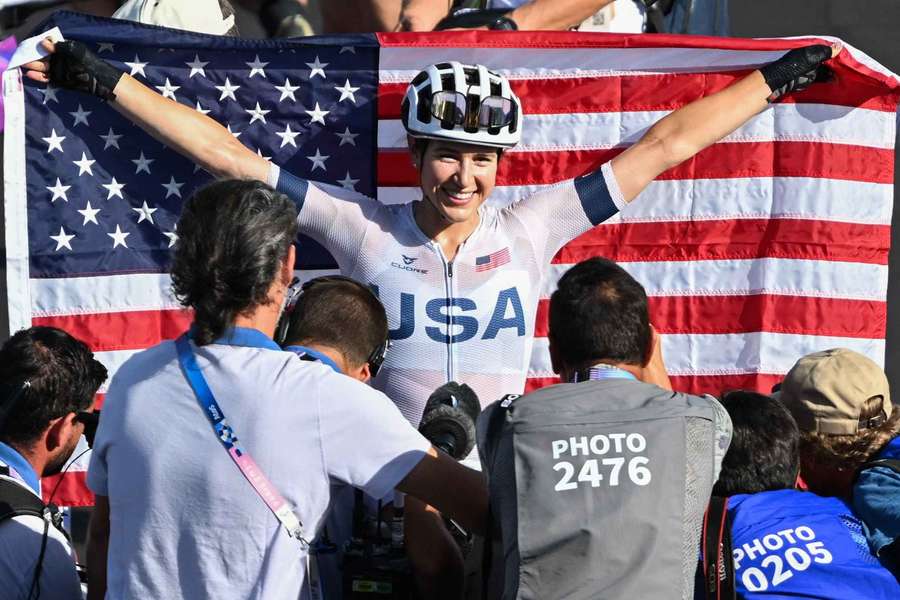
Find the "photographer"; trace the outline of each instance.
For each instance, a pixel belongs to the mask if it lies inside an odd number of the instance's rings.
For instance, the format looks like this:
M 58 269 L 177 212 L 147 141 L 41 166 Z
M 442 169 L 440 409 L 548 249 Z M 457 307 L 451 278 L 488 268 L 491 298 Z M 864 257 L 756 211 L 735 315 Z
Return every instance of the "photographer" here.
M 279 324 L 278 340 L 284 349 L 296 353 L 302 360 L 323 362 L 337 372 L 366 383 L 376 375 L 389 348 L 387 318 L 383 305 L 369 289 L 352 279 L 341 276 L 325 276 L 310 280 L 294 288 L 295 297 L 288 300 L 286 312 Z M 444 526 L 440 514 L 414 498 L 407 498 L 403 512 L 406 552 L 420 594 L 427 599 L 459 598 L 464 578 L 462 557 L 459 548 Z M 342 597 L 342 581 L 345 575 L 343 549 L 353 536 L 353 514 L 357 503 L 352 489 L 338 483 L 332 486 L 332 507 L 320 544 L 327 551 L 320 554 L 319 564 L 322 574 L 325 597 Z
M 200 189 L 184 204 L 171 271 L 174 293 L 195 315 L 188 333 L 132 356 L 117 372 L 108 390 L 87 482 L 98 498 L 89 541 L 91 598 L 287 598 L 320 591 L 309 549 L 328 512 L 334 482 L 353 486 L 378 499 L 396 488 L 436 506 L 478 531 L 483 531 L 487 497 L 481 476 L 439 453 L 407 423 L 388 397 L 326 366 L 283 351 L 272 341 L 295 263 L 296 209 L 287 197 L 260 182 L 224 180 Z M 371 435 L 374 422 L 380 435 Z
M 33 327 L 16 333 L 0 348 L 0 505 L 4 514 L 0 517 L 0 586 L 3 598 L 16 599 L 68 600 L 82 597 L 73 551 L 55 508 L 47 511 L 43 502 L 40 478 L 59 473 L 72 454 L 84 429 L 97 390 L 107 376 L 106 369 L 96 360 L 86 345 L 61 330 L 48 327 Z
M 614 262 L 595 257 L 578 264 L 565 273 L 551 297 L 548 334 L 552 366 L 563 382 L 520 397 L 509 396 L 487 408 L 479 420 L 478 446 L 490 488 L 492 559 L 488 597 L 583 598 L 686 598 L 692 596 L 701 525 L 706 504 L 730 439 L 732 423 L 716 399 L 672 392 L 662 359 L 659 336 L 650 324 L 646 294 L 642 286 Z

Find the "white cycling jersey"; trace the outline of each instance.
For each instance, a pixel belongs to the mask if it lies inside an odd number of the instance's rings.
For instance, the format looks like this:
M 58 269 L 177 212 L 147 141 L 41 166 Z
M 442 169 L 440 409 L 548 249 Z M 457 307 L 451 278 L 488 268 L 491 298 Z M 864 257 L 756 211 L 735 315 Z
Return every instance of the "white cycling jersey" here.
M 625 204 L 608 163 L 593 173 L 555 185 L 505 208 L 481 207 L 479 226 L 460 247 L 453 261 L 446 260 L 439 244 L 427 237 L 414 222 L 413 203 L 391 205 L 336 187 L 305 181 L 273 165 L 268 182 L 294 200 L 298 206 L 300 231 L 323 245 L 334 257 L 342 274 L 371 286 L 386 307 L 393 345 L 373 385 L 391 398 L 414 426 L 418 426 L 427 399 L 438 386 L 452 380 L 472 386 L 484 407 L 507 393 L 522 393 L 530 358 L 536 311 L 547 267 L 556 252 L 566 243 L 613 215 Z

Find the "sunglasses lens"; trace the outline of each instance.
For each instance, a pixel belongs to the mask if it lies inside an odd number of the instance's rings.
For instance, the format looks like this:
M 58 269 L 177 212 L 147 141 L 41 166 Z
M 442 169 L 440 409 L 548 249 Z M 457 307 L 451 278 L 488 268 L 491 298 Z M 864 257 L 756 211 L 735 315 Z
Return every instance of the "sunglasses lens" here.
M 452 125 L 460 125 L 464 123 L 466 102 L 465 96 L 457 92 L 445 91 L 439 91 L 434 94 L 432 98 L 432 115 L 443 123 L 449 123 Z
M 483 128 L 499 128 L 511 124 L 513 117 L 513 104 L 511 100 L 500 96 L 487 96 L 481 103 L 479 111 L 479 126 Z

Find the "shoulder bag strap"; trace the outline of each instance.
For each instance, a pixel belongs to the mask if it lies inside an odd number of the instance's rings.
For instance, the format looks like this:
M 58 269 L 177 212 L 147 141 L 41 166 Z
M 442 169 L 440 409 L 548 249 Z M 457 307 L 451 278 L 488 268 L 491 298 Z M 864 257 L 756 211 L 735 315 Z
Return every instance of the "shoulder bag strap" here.
M 702 550 L 704 583 L 707 600 L 733 600 L 736 596 L 734 566 L 732 556 L 731 525 L 727 510 L 728 498 L 724 497 L 713 496 L 710 500 L 704 520 L 702 539 Z

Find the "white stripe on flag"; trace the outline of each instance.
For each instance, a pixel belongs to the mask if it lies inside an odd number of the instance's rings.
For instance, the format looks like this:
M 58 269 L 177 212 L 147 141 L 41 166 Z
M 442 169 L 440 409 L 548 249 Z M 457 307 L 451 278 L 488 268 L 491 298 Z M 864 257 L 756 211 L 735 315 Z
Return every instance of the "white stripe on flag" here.
M 888 149 L 894 146 L 895 114 L 881 111 L 823 104 L 789 104 L 774 104 L 725 138 L 721 142 L 758 142 L 791 141 L 840 143 Z M 511 152 L 593 149 L 603 149 L 633 144 L 655 123 L 672 111 L 632 111 L 528 115 L 524 117 L 522 140 Z M 407 149 L 406 134 L 400 119 L 378 121 L 378 144 L 380 149 Z
M 672 376 L 697 375 L 720 375 L 754 373 L 778 374 L 787 372 L 801 356 L 817 351 L 839 347 L 848 348 L 867 356 L 880 365 L 884 364 L 885 340 L 760 332 L 727 334 L 670 334 L 662 336 L 663 354 L 668 373 Z M 534 338 L 534 347 L 527 377 L 550 377 L 554 376 L 550 362 L 547 338 Z
M 181 307 L 171 294 L 171 279 L 169 273 L 150 273 L 106 276 L 40 279 L 32 279 L 33 313 L 35 317 L 95 313 L 101 313 L 176 308 Z
M 695 221 L 729 219 L 793 218 L 879 225 L 891 225 L 893 185 L 843 180 L 797 177 L 753 178 L 663 180 L 651 182 L 645 191 L 619 214 L 612 217 L 606 224 L 624 222 Z M 521 186 L 498 186 L 489 198 L 490 205 L 503 207 L 544 189 L 554 184 Z M 387 204 L 398 204 L 420 200 L 421 193 L 418 187 L 379 187 L 378 196 Z
M 649 296 L 724 295 L 774 294 L 783 295 L 883 301 L 886 293 L 888 266 L 856 263 L 810 260 L 765 258 L 760 259 L 646 262 L 623 262 L 619 264 L 644 286 Z M 556 288 L 557 280 L 573 265 L 565 264 L 552 264 L 545 279 L 541 297 L 548 298 Z

